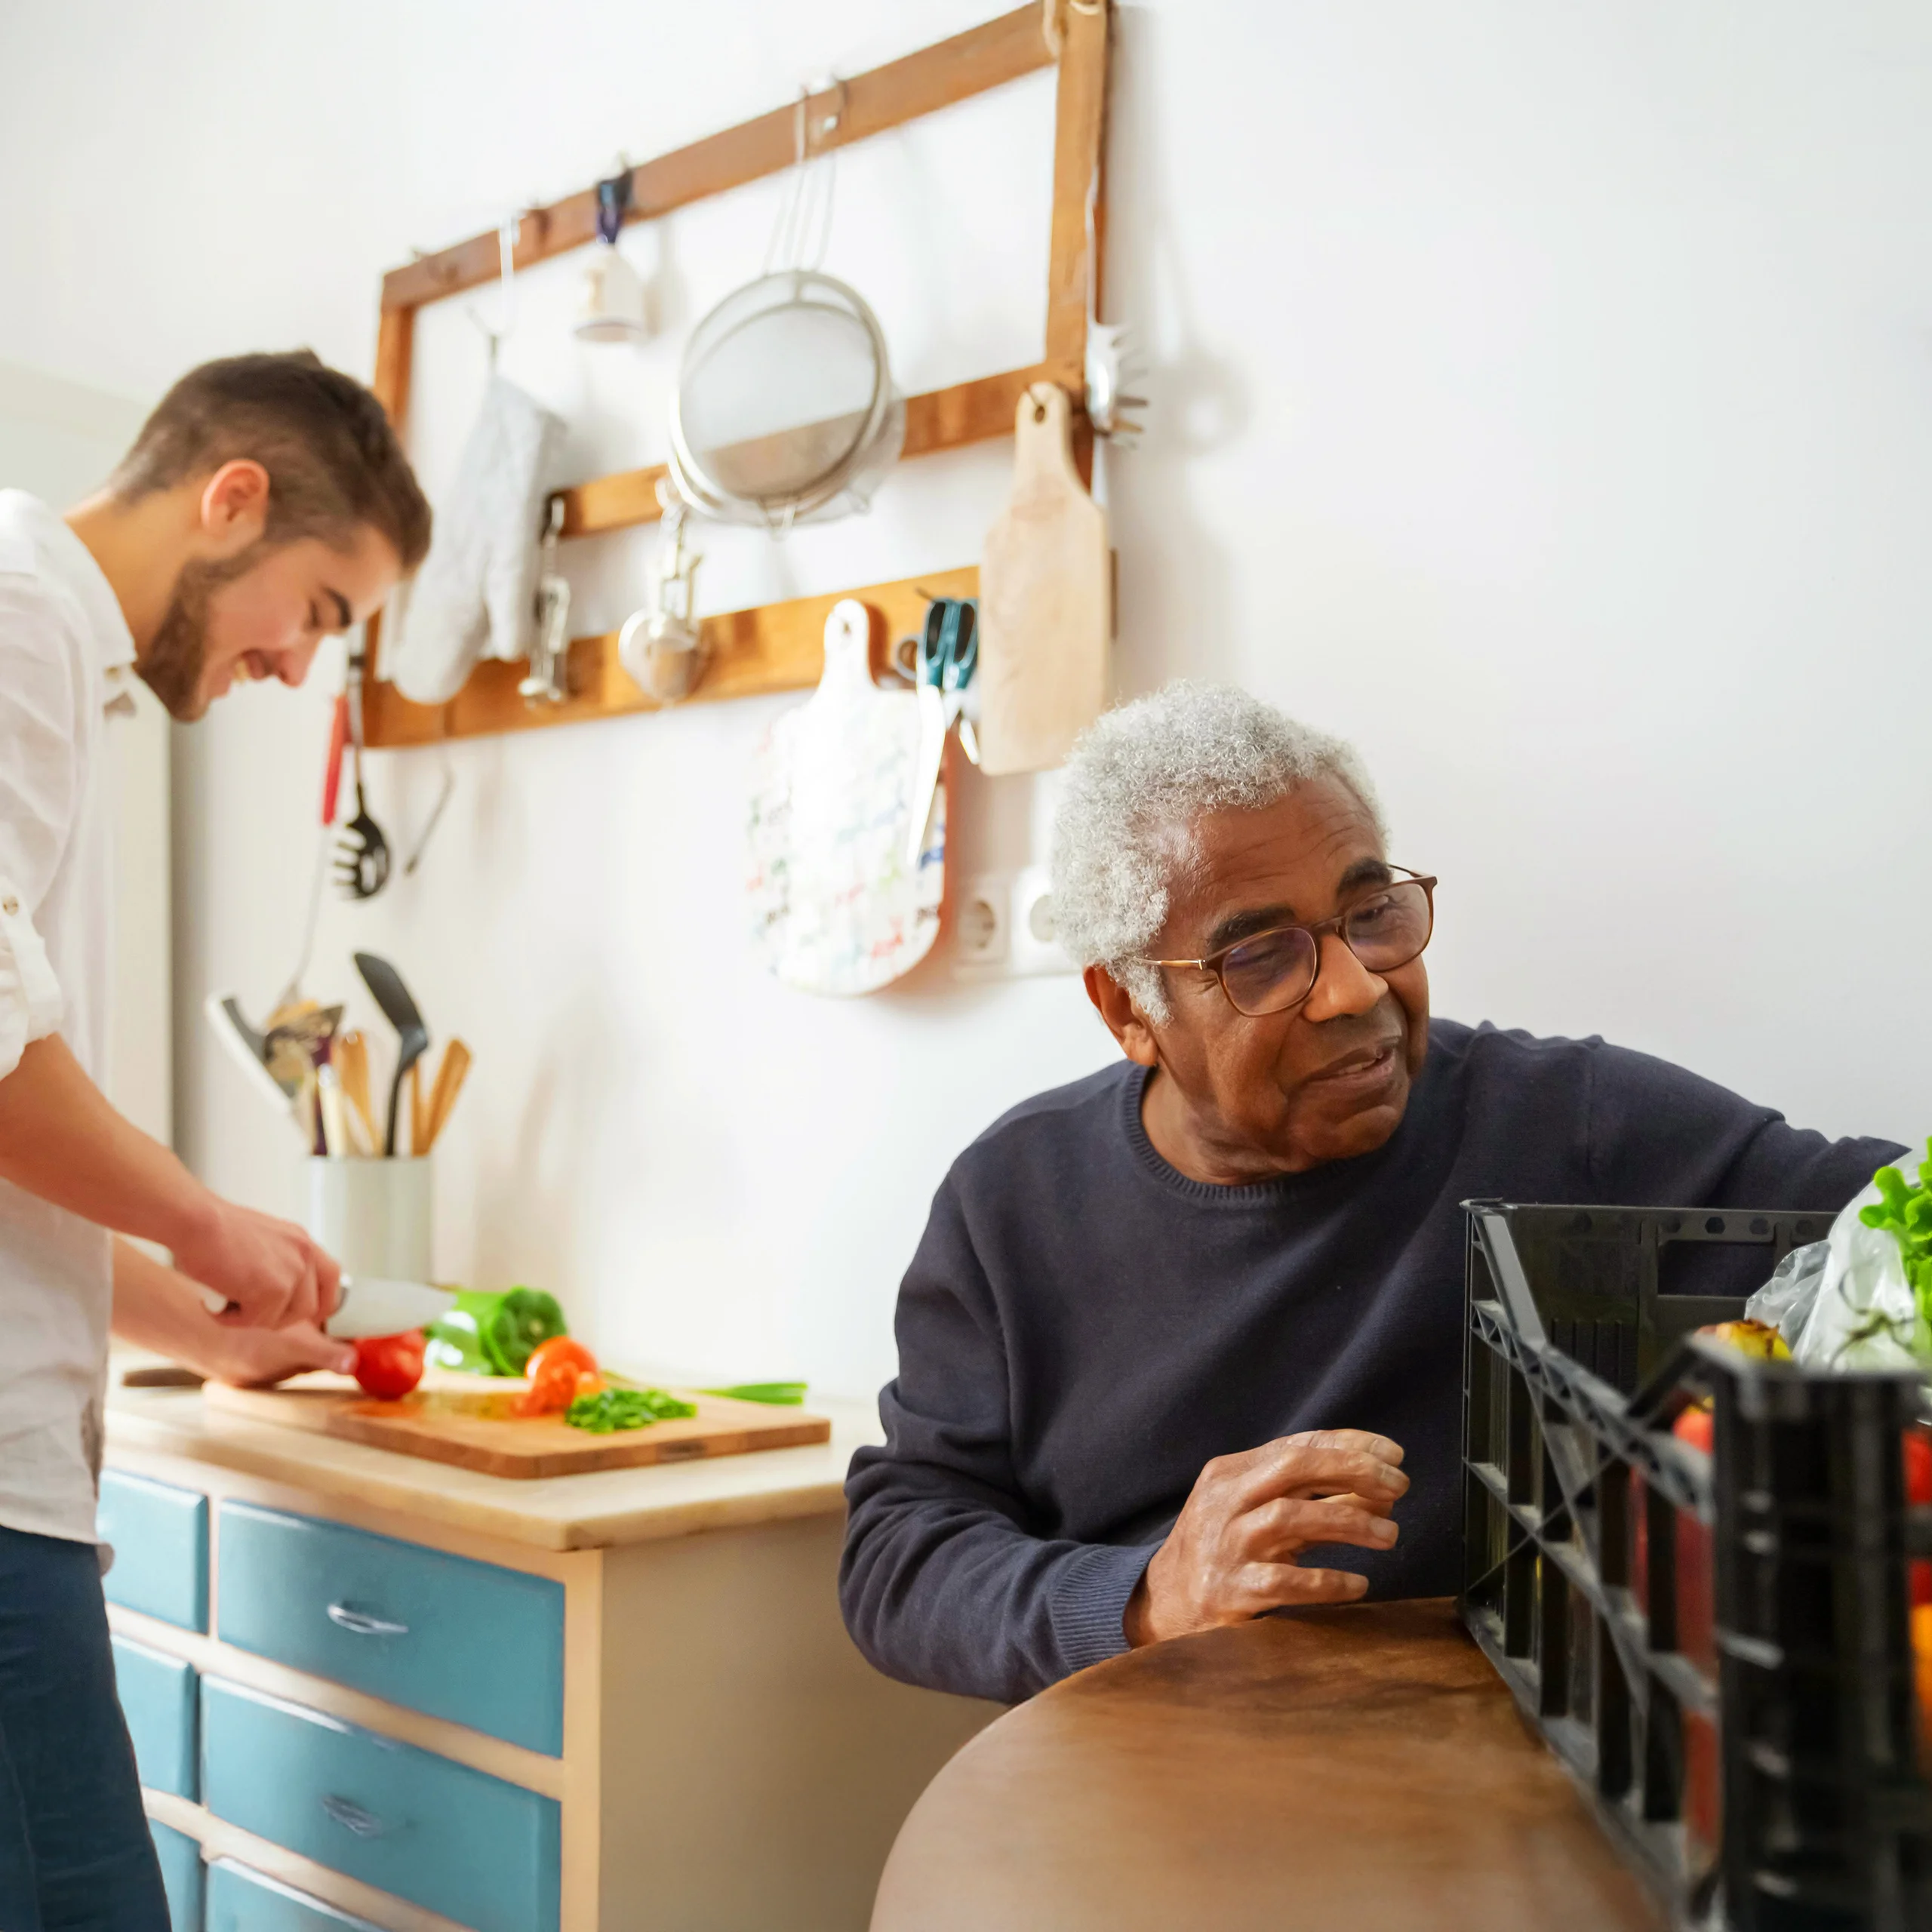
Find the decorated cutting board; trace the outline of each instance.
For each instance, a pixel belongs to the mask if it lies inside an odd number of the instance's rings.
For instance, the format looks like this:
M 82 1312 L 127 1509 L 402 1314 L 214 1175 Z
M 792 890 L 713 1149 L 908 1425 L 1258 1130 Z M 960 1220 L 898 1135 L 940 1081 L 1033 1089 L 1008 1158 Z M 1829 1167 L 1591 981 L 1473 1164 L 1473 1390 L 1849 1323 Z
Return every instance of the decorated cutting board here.
M 512 1411 L 523 1383 L 432 1371 L 412 1394 L 394 1402 L 368 1398 L 349 1378 L 321 1372 L 299 1377 L 275 1388 L 250 1389 L 209 1381 L 202 1392 L 208 1407 L 254 1420 L 308 1431 L 506 1478 L 534 1479 L 822 1443 L 831 1437 L 829 1420 L 795 1409 L 676 1391 L 697 1407 L 696 1417 L 658 1422 L 641 1429 L 599 1435 L 571 1427 L 558 1417 L 518 1417 Z
M 866 994 L 903 976 L 927 955 L 938 936 L 944 891 L 946 802 L 941 742 L 937 783 L 931 783 L 932 761 L 921 768 L 922 711 L 912 690 L 880 690 L 870 675 L 872 611 L 849 598 L 835 605 L 825 626 L 823 677 L 810 700 L 779 717 L 759 752 L 749 817 L 749 885 L 755 936 L 774 975 L 799 989 L 828 995 Z M 915 860 L 907 855 L 915 823 L 923 829 Z
M 1112 623 L 1112 567 L 1104 512 L 1082 485 L 1072 462 L 1069 398 L 1057 384 L 1038 383 L 1021 397 L 1017 412 L 1014 480 L 1009 503 L 986 540 L 979 577 L 979 742 L 981 769 L 994 776 L 1047 769 L 1062 764 L 1077 736 L 1100 714 L 1109 694 Z

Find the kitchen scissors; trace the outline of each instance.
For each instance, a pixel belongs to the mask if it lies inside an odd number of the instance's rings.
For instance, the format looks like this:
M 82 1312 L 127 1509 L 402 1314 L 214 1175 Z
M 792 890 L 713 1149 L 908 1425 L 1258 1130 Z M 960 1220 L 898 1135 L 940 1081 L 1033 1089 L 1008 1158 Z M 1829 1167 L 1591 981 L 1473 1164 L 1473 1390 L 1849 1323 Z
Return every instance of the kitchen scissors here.
M 916 869 L 924 845 L 943 766 L 946 740 L 956 722 L 968 755 L 978 763 L 977 739 L 971 718 L 962 715 L 965 694 L 977 669 L 978 650 L 976 599 L 937 598 L 929 602 L 923 634 L 917 643 L 915 678 L 921 718 L 919 751 L 911 797 L 914 816 L 908 833 L 907 864 Z

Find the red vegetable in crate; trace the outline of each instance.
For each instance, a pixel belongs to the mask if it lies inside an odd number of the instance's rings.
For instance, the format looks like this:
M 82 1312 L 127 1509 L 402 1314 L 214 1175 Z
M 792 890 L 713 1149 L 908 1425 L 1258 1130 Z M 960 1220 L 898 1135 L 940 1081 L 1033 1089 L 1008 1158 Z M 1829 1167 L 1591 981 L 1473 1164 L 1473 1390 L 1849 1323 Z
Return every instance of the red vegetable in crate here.
M 426 1337 L 420 1331 L 356 1341 L 354 1377 L 366 1393 L 380 1400 L 396 1400 L 413 1391 L 420 1380 L 423 1371 Z
M 1914 1656 L 1915 1685 L 1918 1708 L 1919 1730 L 1922 1748 L 1932 1749 L 1932 1605 L 1921 1605 L 1912 1609 L 1910 1621 L 1911 1638 Z
M 1932 1503 L 1932 1432 L 1920 1427 L 1906 1430 L 1902 1441 L 1907 1502 L 1915 1504 Z M 1915 1559 L 1909 1567 L 1910 1602 L 1915 1607 L 1932 1604 L 1932 1561 Z
M 1683 1814 L 1687 1856 L 1694 1869 L 1702 1874 L 1717 1863 L 1721 1841 L 1721 1764 L 1719 1733 L 1713 1720 L 1702 1713 L 1691 1710 L 1684 1715 L 1684 1780 Z
M 1709 1456 L 1713 1454 L 1714 1420 L 1712 1411 L 1706 1402 L 1685 1409 L 1672 1424 L 1672 1432 L 1679 1440 Z
M 1678 1511 L 1675 1517 L 1676 1647 L 1707 1673 L 1715 1675 L 1717 1666 L 1715 1632 L 1713 1531 L 1689 1511 Z

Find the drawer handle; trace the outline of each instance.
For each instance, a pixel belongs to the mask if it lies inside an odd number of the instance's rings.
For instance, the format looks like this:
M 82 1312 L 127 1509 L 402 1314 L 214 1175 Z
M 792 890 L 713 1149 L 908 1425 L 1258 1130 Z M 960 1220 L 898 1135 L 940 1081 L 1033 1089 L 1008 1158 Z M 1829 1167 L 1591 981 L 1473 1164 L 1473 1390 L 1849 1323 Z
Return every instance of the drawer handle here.
M 408 1635 L 409 1626 L 360 1612 L 340 1603 L 332 1603 L 327 1606 L 327 1616 L 339 1627 L 356 1635 L 382 1636 Z
M 349 1800 L 332 1795 L 325 1795 L 320 1800 L 322 1810 L 332 1821 L 340 1825 L 358 1838 L 371 1839 L 383 1836 L 390 1829 L 377 1817 Z

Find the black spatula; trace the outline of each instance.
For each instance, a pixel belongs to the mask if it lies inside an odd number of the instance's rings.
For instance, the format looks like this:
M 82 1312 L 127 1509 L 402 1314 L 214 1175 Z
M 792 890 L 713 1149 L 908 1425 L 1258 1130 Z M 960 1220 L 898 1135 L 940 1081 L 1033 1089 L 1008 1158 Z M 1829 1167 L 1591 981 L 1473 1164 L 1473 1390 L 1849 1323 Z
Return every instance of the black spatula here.
M 386 1157 L 395 1156 L 401 1088 L 409 1069 L 429 1048 L 429 1036 L 417 1004 L 394 966 L 377 955 L 358 952 L 353 956 L 355 964 L 374 998 L 398 1036 L 398 1057 L 389 1101 L 384 1151 Z

